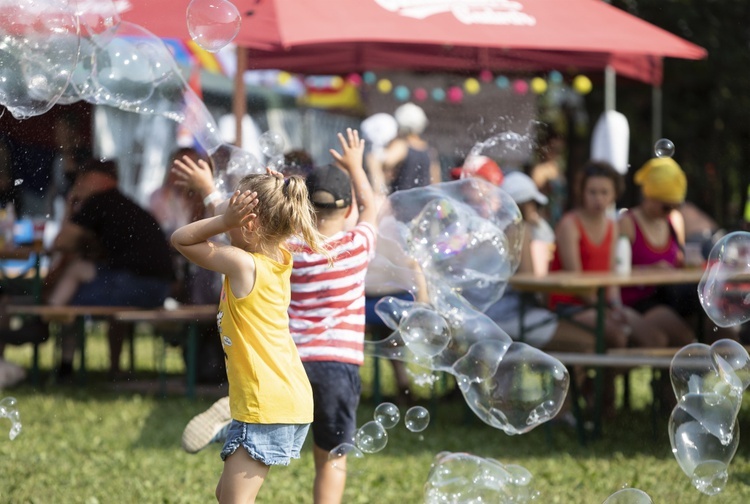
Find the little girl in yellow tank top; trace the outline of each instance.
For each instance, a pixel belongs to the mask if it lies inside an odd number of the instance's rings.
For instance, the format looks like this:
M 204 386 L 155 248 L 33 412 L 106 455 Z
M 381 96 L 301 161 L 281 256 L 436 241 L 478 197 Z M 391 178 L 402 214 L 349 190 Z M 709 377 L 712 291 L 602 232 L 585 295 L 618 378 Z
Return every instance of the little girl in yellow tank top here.
M 271 465 L 288 465 L 292 458 L 297 458 L 313 417 L 312 391 L 289 330 L 287 310 L 290 300 L 291 253 L 282 246 L 291 236 L 299 236 L 318 252 L 325 253 L 321 245 L 323 241 L 317 231 L 304 180 L 298 177 L 285 178 L 280 174 L 269 169 L 267 174 L 252 174 L 242 179 L 223 213 L 180 227 L 172 236 L 172 243 L 179 252 L 196 265 L 225 274 L 217 318 L 218 326 L 226 361 L 232 421 L 221 456 L 224 461 L 224 468 L 216 490 L 217 499 L 253 502 Z M 221 233 L 228 233 L 231 245 L 220 245 L 208 240 Z

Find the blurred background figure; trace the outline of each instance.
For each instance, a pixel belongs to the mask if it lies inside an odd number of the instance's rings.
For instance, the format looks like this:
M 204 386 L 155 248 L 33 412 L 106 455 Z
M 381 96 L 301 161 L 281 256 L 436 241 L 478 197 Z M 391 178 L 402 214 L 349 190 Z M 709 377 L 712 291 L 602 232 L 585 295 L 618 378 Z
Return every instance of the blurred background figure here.
M 376 198 L 376 203 L 379 207 L 390 192 L 383 173 L 383 163 L 385 158 L 386 148 L 398 134 L 398 123 L 392 115 L 385 113 L 376 113 L 362 121 L 360 130 L 366 142 L 365 147 L 364 165 Z
M 196 162 L 203 160 L 211 167 L 211 159 L 202 155 L 194 148 L 184 147 L 174 151 L 169 161 L 163 185 L 152 193 L 149 199 L 150 211 L 159 224 L 167 240 L 177 228 L 206 217 L 206 209 L 200 193 L 192 188 L 180 183 L 176 173 L 170 169 L 176 160 L 182 160 L 186 157 Z M 179 304 L 215 304 L 221 289 L 221 274 L 199 267 L 187 260 L 172 247 L 170 249 L 176 279 L 170 292 L 170 297 Z M 198 328 L 197 352 L 203 357 L 197 361 L 196 378 L 199 382 L 217 383 L 225 381 L 226 376 L 223 354 L 215 323 L 199 323 Z M 161 330 L 172 344 L 177 345 L 183 343 L 182 328 L 178 323 L 171 333 L 165 328 Z
M 388 144 L 383 155 L 381 167 L 386 184 L 391 192 L 429 185 L 441 181 L 441 170 L 437 153 L 422 136 L 429 122 L 424 110 L 420 107 L 412 103 L 406 103 L 396 109 L 394 117 L 398 125 L 398 136 Z
M 541 215 L 540 208 L 545 206 L 548 202 L 548 198 L 542 194 L 529 176 L 519 171 L 513 171 L 505 175 L 501 188 L 508 193 L 519 206 L 528 235 L 529 243 L 529 249 L 533 273 L 542 276 L 547 274 L 555 249 L 555 233 L 551 226 Z
M 450 174 L 452 179 L 456 180 L 467 177 L 477 177 L 482 178 L 494 185 L 499 186 L 503 183 L 504 175 L 499 165 L 493 160 L 486 156 L 479 155 L 475 156 L 468 156 L 464 161 L 461 167 L 451 169 Z
M 540 129 L 537 142 L 538 146 L 536 157 L 536 163 L 531 166 L 528 173 L 538 188 L 548 199 L 548 203 L 542 212 L 546 220 L 554 227 L 560 219 L 568 206 L 569 193 L 565 173 L 564 155 L 565 149 L 565 140 L 551 125 L 543 124 Z M 577 199 L 574 194 L 573 200 Z

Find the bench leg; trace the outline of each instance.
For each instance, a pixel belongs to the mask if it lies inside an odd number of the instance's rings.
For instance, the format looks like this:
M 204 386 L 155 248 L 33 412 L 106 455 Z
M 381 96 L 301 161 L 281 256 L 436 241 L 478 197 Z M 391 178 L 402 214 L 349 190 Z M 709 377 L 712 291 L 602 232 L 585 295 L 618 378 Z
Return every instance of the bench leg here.
M 86 328 L 86 322 L 85 317 L 77 317 L 75 323 L 76 328 L 75 332 L 76 342 L 79 353 L 79 359 L 78 381 L 79 385 L 84 385 L 86 381 L 86 355 L 85 350 Z
M 195 388 L 196 382 L 196 363 L 197 355 L 198 333 L 198 326 L 195 322 L 188 325 L 187 346 L 186 379 L 187 379 L 186 394 L 189 399 L 194 399 L 196 394 Z

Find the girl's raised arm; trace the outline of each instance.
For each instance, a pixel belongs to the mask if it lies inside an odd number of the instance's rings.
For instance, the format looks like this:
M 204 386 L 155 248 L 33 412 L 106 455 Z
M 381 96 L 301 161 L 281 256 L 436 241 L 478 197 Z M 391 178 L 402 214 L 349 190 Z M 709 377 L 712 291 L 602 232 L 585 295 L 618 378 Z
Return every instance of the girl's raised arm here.
M 197 221 L 181 227 L 172 234 L 171 241 L 174 247 L 189 260 L 200 267 L 225 274 L 231 278 L 246 276 L 249 270 L 249 277 L 254 277 L 254 262 L 251 255 L 247 254 L 243 249 L 230 245 L 220 245 L 209 241 L 209 238 L 235 229 L 242 228 L 248 232 L 252 232 L 252 224 L 256 214 L 252 212 L 258 204 L 257 195 L 248 191 L 241 193 L 237 191 L 230 199 L 226 210 L 223 214 Z

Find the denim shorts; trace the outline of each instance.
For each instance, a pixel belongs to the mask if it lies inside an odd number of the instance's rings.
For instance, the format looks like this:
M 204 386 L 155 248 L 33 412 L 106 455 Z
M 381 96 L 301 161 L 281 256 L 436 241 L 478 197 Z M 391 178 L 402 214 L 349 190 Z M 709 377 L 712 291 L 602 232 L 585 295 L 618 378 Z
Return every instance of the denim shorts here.
M 309 429 L 309 424 L 250 424 L 232 419 L 226 434 L 226 440 L 220 455 L 223 460 L 234 453 L 240 446 L 244 447 L 250 457 L 266 465 L 289 465 L 292 458 L 299 458 L 301 449 Z
M 356 428 L 356 414 L 361 392 L 361 383 L 358 365 L 344 363 L 323 361 L 303 362 L 313 392 L 314 416 L 312 425 L 313 441 L 316 446 L 324 450 L 330 450 L 344 442 L 352 443 Z

